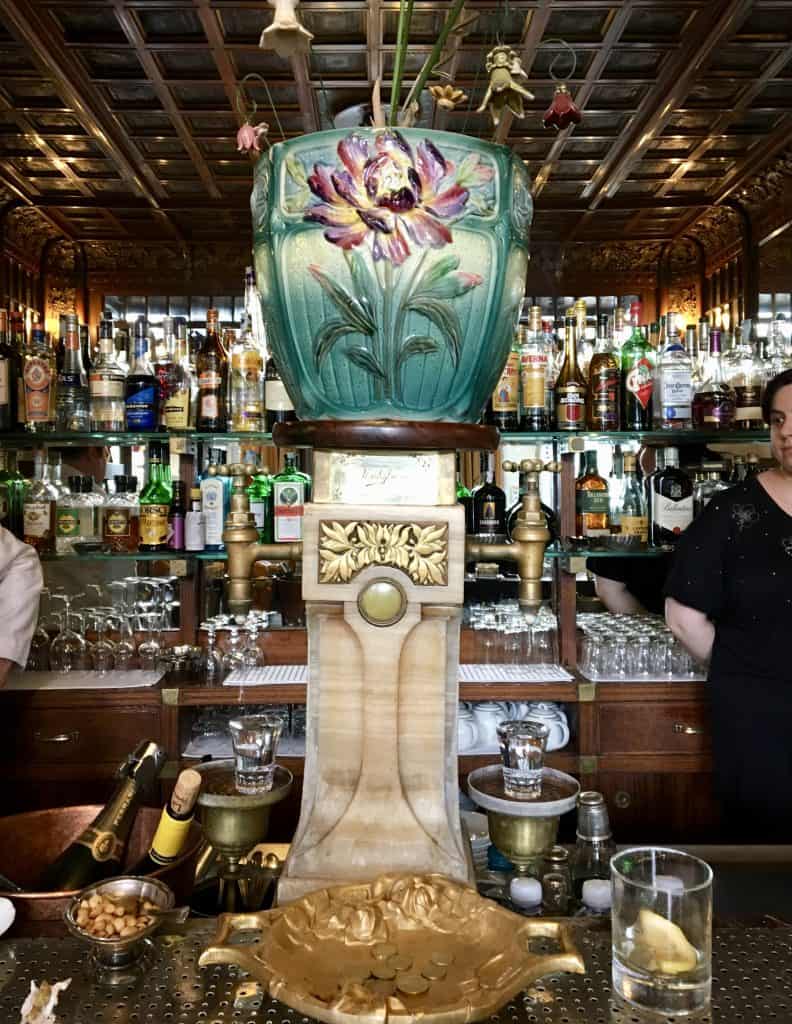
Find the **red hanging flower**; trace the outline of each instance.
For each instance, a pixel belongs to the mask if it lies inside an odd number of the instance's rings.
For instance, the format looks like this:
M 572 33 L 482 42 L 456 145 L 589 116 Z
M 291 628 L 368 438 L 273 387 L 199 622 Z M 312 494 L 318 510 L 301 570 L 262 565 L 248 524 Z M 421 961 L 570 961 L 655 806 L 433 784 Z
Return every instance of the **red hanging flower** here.
M 265 122 L 253 127 L 247 120 L 244 125 L 237 131 L 237 148 L 239 152 L 248 152 L 252 150 L 256 152 L 260 152 L 259 138 L 268 132 L 268 126 Z
M 543 123 L 545 128 L 552 126 L 559 130 L 563 129 L 573 123 L 578 124 L 583 120 L 581 112 L 574 102 L 565 83 L 558 83 L 555 88 L 554 96 L 550 106 L 544 114 Z

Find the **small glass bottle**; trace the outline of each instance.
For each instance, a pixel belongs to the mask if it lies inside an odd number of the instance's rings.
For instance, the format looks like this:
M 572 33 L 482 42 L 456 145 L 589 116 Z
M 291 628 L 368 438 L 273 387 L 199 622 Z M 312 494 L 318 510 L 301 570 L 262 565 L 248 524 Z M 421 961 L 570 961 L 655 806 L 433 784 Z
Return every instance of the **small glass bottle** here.
M 721 332 L 717 329 L 713 329 L 710 334 L 710 353 L 706 362 L 704 379 L 693 397 L 693 423 L 696 428 L 716 431 L 726 431 L 733 427 L 735 412 L 735 393 L 727 382 L 721 354 Z
M 48 465 L 44 451 L 36 451 L 34 458 L 34 479 L 24 497 L 23 510 L 23 541 L 35 548 L 41 554 L 56 553 L 56 507 L 58 493 L 49 480 Z
M 584 453 L 582 471 L 576 482 L 576 536 L 581 537 L 605 537 L 610 536 L 608 482 L 598 473 L 597 452 L 592 450 Z
M 112 334 L 112 320 L 106 315 L 101 322 L 98 358 L 89 375 L 90 409 L 90 428 L 95 431 L 123 431 L 125 427 L 125 372 L 116 359 L 114 340 Z
M 296 456 L 292 453 L 286 453 L 283 470 L 272 478 L 273 498 L 273 538 L 276 543 L 302 540 L 302 522 L 305 503 L 310 499 L 310 478 L 296 467 Z
M 200 487 L 193 487 L 190 491 L 190 506 L 185 518 L 185 550 L 195 552 L 203 551 L 205 546 L 203 519 L 201 503 L 201 492 Z
M 168 522 L 172 493 L 166 482 L 162 459 L 162 446 L 157 443 L 149 443 L 149 479 L 140 496 L 140 538 L 139 551 L 165 551 L 168 547 Z
M 610 879 L 610 860 L 616 851 L 611 832 L 607 808 L 603 795 L 594 791 L 582 791 L 578 798 L 578 812 L 576 844 L 571 856 L 570 865 L 573 895 L 580 901 L 584 882 L 590 879 Z

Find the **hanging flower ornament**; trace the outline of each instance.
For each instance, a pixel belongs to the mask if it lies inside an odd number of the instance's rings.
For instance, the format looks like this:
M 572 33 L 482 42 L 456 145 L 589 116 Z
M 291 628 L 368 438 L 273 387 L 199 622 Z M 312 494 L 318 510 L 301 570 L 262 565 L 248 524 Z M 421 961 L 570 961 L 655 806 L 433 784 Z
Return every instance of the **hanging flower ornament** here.
M 237 152 L 247 152 L 254 151 L 259 154 L 261 152 L 259 142 L 261 135 L 266 136 L 269 129 L 267 122 L 262 122 L 255 126 L 246 121 L 240 128 L 237 133 Z
M 503 113 L 507 108 L 517 119 L 525 116 L 524 99 L 531 101 L 536 97 L 518 81 L 528 77 L 522 66 L 519 54 L 508 45 L 497 45 L 487 54 L 485 66 L 489 77 L 488 87 L 483 100 L 477 112 L 482 113 L 488 108 L 493 124 L 496 128 L 500 123 Z
M 260 48 L 272 50 L 283 59 L 288 59 L 293 56 L 308 54 L 313 36 L 300 22 L 296 14 L 297 0 L 269 0 L 270 5 L 276 9 L 272 24 L 262 31 L 259 43 Z
M 555 65 L 563 55 L 559 52 L 550 64 L 549 71 L 550 76 L 556 82 L 553 99 L 543 118 L 543 124 L 544 128 L 553 127 L 560 131 L 573 124 L 579 124 L 583 118 L 581 112 L 572 99 L 566 81 L 561 81 L 554 71 Z M 576 56 L 573 49 L 564 40 L 549 40 L 551 44 L 559 43 L 568 50 L 572 61 L 570 69 L 564 78 L 571 78 L 574 74 L 576 67 Z
M 429 91 L 440 108 L 447 110 L 452 110 L 456 107 L 466 102 L 468 98 L 464 91 L 450 84 L 444 85 L 433 85 L 429 87 Z
M 267 137 L 269 130 L 269 124 L 263 121 L 257 124 L 253 124 L 257 109 L 257 104 L 254 98 L 250 98 L 250 108 L 248 105 L 245 90 L 245 84 L 249 81 L 255 79 L 263 85 L 270 103 L 276 124 L 284 141 L 285 137 L 267 82 L 257 73 L 249 73 L 237 84 L 235 103 L 238 115 L 243 122 L 236 135 L 237 147 L 237 152 L 261 152 L 260 142 L 262 138 L 269 145 Z

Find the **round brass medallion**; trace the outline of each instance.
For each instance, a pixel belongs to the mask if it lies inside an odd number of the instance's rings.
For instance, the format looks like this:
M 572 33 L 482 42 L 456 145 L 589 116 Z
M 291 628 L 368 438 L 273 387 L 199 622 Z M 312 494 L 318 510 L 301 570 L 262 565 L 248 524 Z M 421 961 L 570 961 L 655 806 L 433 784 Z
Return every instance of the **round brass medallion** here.
M 372 625 L 383 627 L 393 625 L 403 617 L 407 607 L 407 597 L 401 586 L 389 579 L 377 579 L 368 584 L 360 594 L 358 598 L 358 608 L 363 618 Z

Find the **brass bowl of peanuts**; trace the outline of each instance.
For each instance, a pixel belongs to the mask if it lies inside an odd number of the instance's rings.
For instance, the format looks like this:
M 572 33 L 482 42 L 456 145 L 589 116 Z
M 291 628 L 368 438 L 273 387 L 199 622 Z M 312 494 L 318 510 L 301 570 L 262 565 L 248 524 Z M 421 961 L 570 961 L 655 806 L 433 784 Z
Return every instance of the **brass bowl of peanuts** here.
M 120 969 L 129 965 L 140 957 L 149 939 L 165 920 L 176 924 L 186 916 L 187 908 L 183 908 L 184 913 L 174 909 L 175 898 L 171 889 L 159 880 L 150 877 L 118 876 L 91 885 L 76 895 L 65 912 L 64 918 L 69 931 L 75 936 L 91 944 L 96 965 L 109 969 Z

